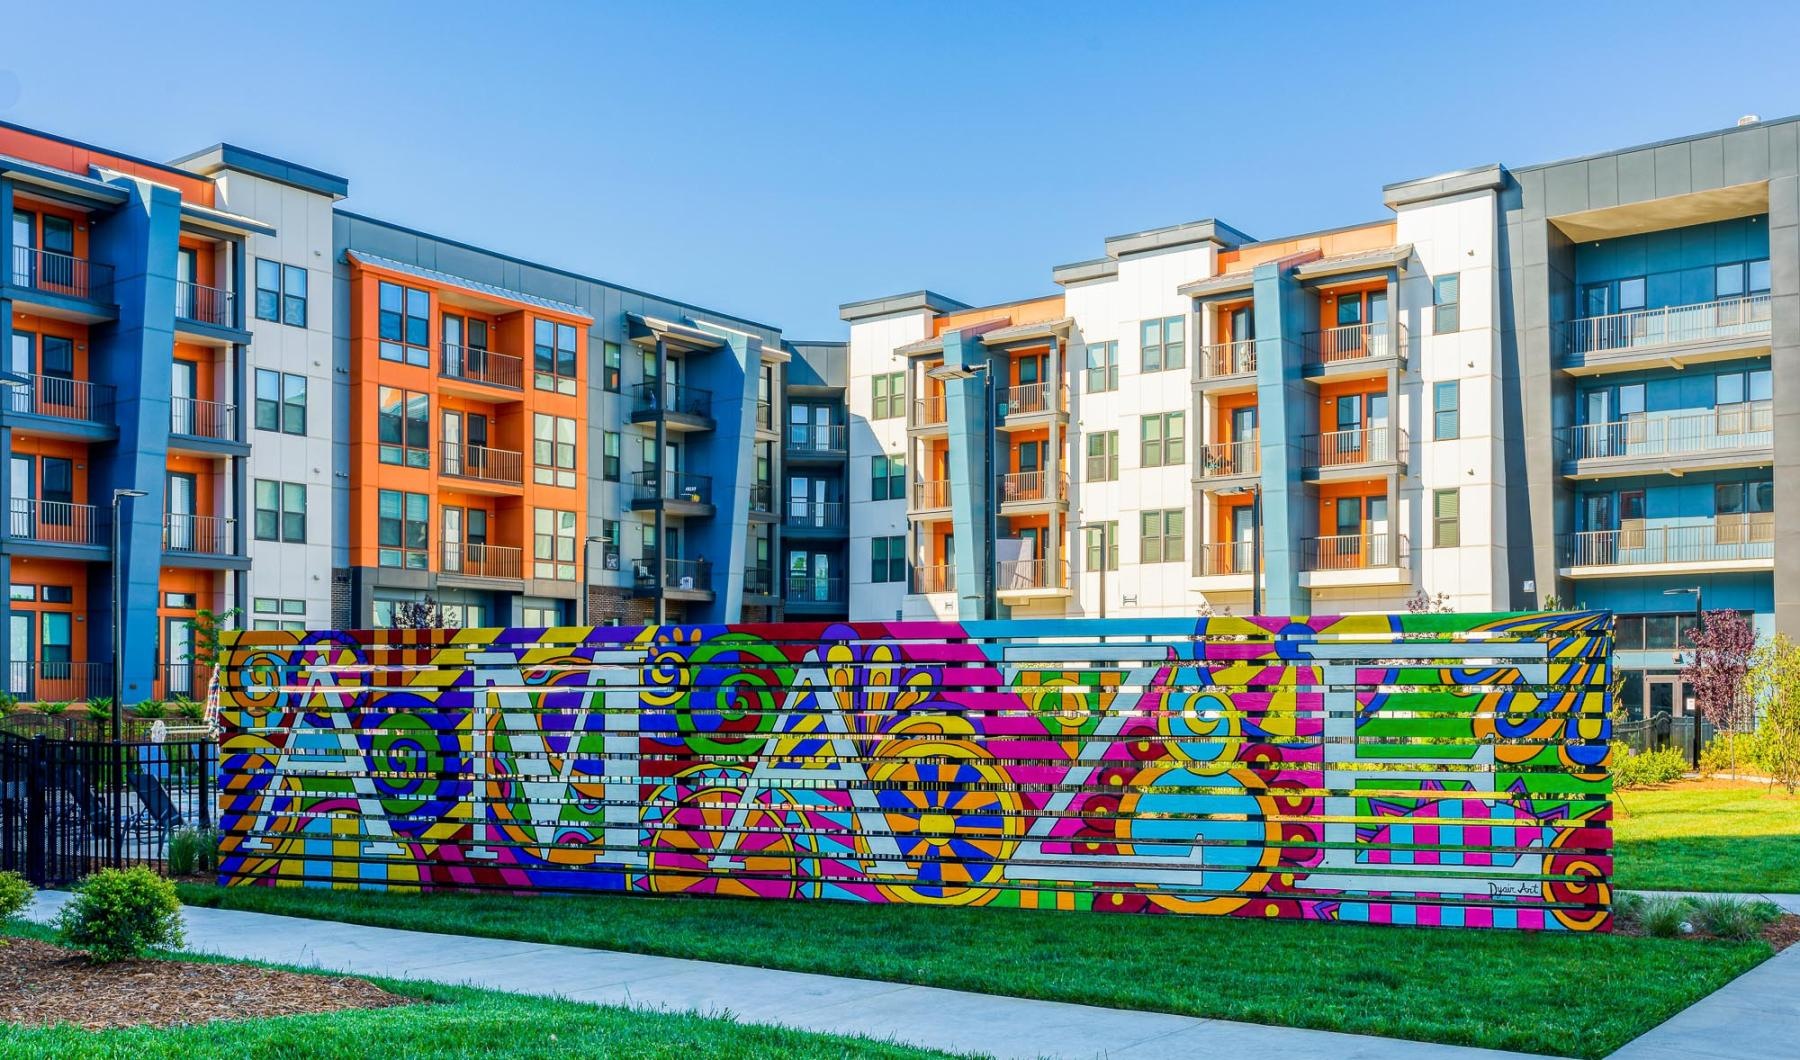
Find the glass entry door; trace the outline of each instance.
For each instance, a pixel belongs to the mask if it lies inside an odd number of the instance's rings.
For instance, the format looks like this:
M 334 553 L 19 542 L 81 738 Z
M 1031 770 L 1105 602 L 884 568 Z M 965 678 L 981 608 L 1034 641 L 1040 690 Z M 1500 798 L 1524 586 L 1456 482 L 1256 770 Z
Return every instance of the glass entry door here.
M 32 664 L 35 659 L 34 614 L 30 612 L 12 612 L 9 616 L 9 641 L 11 665 L 7 689 L 10 694 L 24 698 L 33 698 Z

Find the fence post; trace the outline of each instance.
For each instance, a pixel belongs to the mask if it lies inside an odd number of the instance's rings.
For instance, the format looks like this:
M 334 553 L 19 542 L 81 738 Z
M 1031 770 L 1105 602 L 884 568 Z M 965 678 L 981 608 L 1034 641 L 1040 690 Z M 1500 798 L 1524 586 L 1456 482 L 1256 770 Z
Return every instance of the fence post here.
M 27 810 L 24 822 L 26 837 L 25 876 L 34 887 L 45 887 L 45 830 L 47 826 L 47 814 L 45 804 L 45 790 L 46 786 L 45 767 L 46 742 L 42 734 L 32 736 L 30 743 L 30 756 L 27 763 Z

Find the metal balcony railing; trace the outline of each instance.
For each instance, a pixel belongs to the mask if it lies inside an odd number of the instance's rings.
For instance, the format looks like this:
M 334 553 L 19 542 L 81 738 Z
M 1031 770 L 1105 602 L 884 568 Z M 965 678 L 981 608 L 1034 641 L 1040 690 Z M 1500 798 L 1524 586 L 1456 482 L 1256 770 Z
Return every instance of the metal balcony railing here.
M 1558 352 L 1565 357 L 1579 357 L 1591 354 L 1717 342 L 1737 338 L 1753 338 L 1768 335 L 1771 327 L 1771 299 L 1767 293 L 1680 306 L 1646 309 L 1578 319 L 1562 323 L 1557 329 Z
M 1253 543 L 1248 541 L 1228 541 L 1224 542 L 1208 542 L 1200 544 L 1200 572 L 1202 576 L 1248 575 L 1254 572 L 1254 558 Z
M 745 570 L 744 593 L 753 595 L 772 596 L 774 591 L 773 569 L 767 566 L 753 566 Z
M 221 327 L 233 327 L 236 323 L 234 293 L 223 289 L 186 281 L 176 281 L 176 316 L 180 319 Z
M 846 601 L 844 580 L 840 577 L 828 576 L 790 574 L 783 598 L 790 603 L 840 604 Z
M 50 294 L 106 304 L 112 300 L 113 270 L 111 266 L 64 254 L 27 247 L 14 246 L 13 250 L 11 283 L 15 286 Z
M 1328 571 L 1370 569 L 1390 567 L 1408 567 L 1410 558 L 1408 537 L 1390 532 L 1322 536 L 1301 539 L 1301 570 L 1306 571 Z
M 914 497 L 913 510 L 924 511 L 946 509 L 950 507 L 950 482 L 946 480 L 925 480 L 914 483 Z
M 440 373 L 443 377 L 516 390 L 523 389 L 523 358 L 486 349 L 444 342 L 441 349 Z
M 112 423 L 114 404 L 114 389 L 110 386 L 65 377 L 30 374 L 22 377 L 28 382 L 24 385 L 6 388 L 8 407 L 11 412 L 93 423 Z
M 163 547 L 168 552 L 214 555 L 232 555 L 236 553 L 235 530 L 236 518 L 176 513 L 165 513 Z
M 839 529 L 847 526 L 847 505 L 842 502 L 791 499 L 783 522 L 788 528 L 805 529 Z
M 939 593 L 955 591 L 956 574 L 954 565 L 948 564 L 937 564 L 912 567 L 912 592 L 920 594 Z
M 522 578 L 523 564 L 523 549 L 518 547 L 492 545 L 481 543 L 446 543 L 441 546 L 440 570 L 444 573 L 461 575 L 465 577 L 516 580 Z
M 773 511 L 774 495 L 772 485 L 768 483 L 757 483 L 752 485 L 750 492 L 750 511 L 758 513 L 769 513 Z
M 111 694 L 111 665 L 105 662 L 45 661 L 14 660 L 9 663 L 7 692 L 20 701 L 73 703 Z
M 1616 421 L 1565 428 L 1557 433 L 1565 460 L 1597 460 L 1691 456 L 1770 447 L 1773 443 L 1773 408 L 1770 400 L 1727 404 L 1705 411 L 1641 414 Z
M 821 425 L 810 423 L 789 423 L 786 434 L 786 448 L 789 453 L 805 454 L 810 453 L 837 455 L 847 452 L 848 427 L 842 424 Z
M 633 389 L 633 408 L 635 413 L 673 413 L 697 417 L 711 417 L 712 395 L 711 390 L 666 382 L 661 383 L 651 382 L 636 385 Z
M 1311 359 L 1317 364 L 1332 364 L 1361 359 L 1370 359 L 1404 355 L 1407 333 L 1405 326 L 1389 322 L 1377 322 L 1342 326 L 1321 330 L 1311 336 Z
M 57 544 L 98 545 L 106 543 L 106 531 L 97 515 L 97 510 L 93 505 L 15 497 L 10 499 L 7 532 L 10 537 Z
M 211 667 L 194 661 L 163 661 L 158 664 L 154 684 L 154 695 L 160 699 L 180 698 L 194 700 L 204 699 L 207 695 L 211 679 Z
M 443 475 L 503 485 L 522 485 L 522 456 L 520 452 L 475 445 L 445 442 L 440 447 L 440 469 Z
M 1063 410 L 1066 406 L 1064 388 L 1058 383 L 1050 380 L 1002 388 L 997 399 L 1004 410 L 1004 415 L 1009 417 Z
M 1560 565 L 1566 567 L 1617 566 L 1722 562 L 1772 559 L 1774 518 L 1767 513 L 1716 516 L 1711 519 L 1668 524 L 1578 532 L 1559 536 Z
M 698 504 L 711 504 L 712 481 L 710 476 L 685 472 L 651 470 L 634 473 L 635 498 L 641 501 L 658 500 L 684 502 Z
M 1208 379 L 1254 374 L 1257 369 L 1258 354 L 1257 339 L 1246 339 L 1208 345 L 1201 348 L 1198 367 L 1201 378 Z
M 171 434 L 225 441 L 237 441 L 235 416 L 237 408 L 232 404 L 187 397 L 173 397 L 171 401 L 171 417 L 170 430 Z
M 1031 558 L 1016 560 L 1001 560 L 996 565 L 996 592 L 1003 592 L 1051 588 L 1063 588 L 1067 586 L 1067 573 L 1066 564 L 1060 562 L 1053 564 L 1047 559 Z
M 1039 502 L 1053 500 L 1066 502 L 1068 493 L 1068 481 L 1066 475 L 1058 475 L 1053 483 L 1049 473 L 1045 471 L 1006 472 L 998 477 L 998 495 L 1000 504 Z
M 757 429 L 767 431 L 774 430 L 773 403 L 767 400 L 759 399 L 756 405 L 756 419 L 755 424 Z
M 947 408 L 946 395 L 941 393 L 923 396 L 913 401 L 911 427 L 933 427 L 947 424 Z
M 1302 441 L 1303 465 L 1314 468 L 1352 467 L 1392 462 L 1404 462 L 1408 459 L 1409 436 L 1406 430 L 1383 425 L 1306 435 Z
M 640 588 L 652 589 L 659 588 L 686 591 L 711 591 L 711 576 L 712 570 L 710 561 L 694 559 L 671 559 L 659 561 L 656 556 L 652 555 L 637 562 L 635 569 L 635 576 Z M 661 571 L 659 583 L 657 571 Z
M 1201 448 L 1199 469 L 1201 478 L 1212 478 L 1256 474 L 1260 468 L 1260 456 L 1259 435 L 1253 431 L 1249 439 L 1204 444 Z

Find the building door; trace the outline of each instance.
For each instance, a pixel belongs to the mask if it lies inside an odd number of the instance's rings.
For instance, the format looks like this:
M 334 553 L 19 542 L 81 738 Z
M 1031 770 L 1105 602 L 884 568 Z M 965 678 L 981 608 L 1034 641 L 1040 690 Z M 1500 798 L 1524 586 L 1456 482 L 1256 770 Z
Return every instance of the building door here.
M 42 457 L 40 461 L 39 520 L 40 531 L 49 540 L 71 540 L 75 522 L 73 484 L 74 463 L 70 458 Z M 83 539 L 75 543 L 86 543 Z
M 1326 462 L 1333 464 L 1360 462 L 1363 445 L 1363 395 L 1359 394 L 1339 395 L 1336 401 L 1336 432 L 1333 444 L 1324 455 Z
M 441 507 L 442 549 L 442 563 L 444 572 L 459 573 L 464 569 L 463 531 L 464 523 L 464 512 L 462 508 L 445 505 Z
M 36 246 L 35 214 L 27 211 L 15 210 L 12 215 L 11 234 L 11 243 L 13 247 L 13 270 L 14 282 L 22 286 L 36 286 L 36 274 L 37 264 L 36 255 L 32 252 Z
M 442 318 L 441 330 L 442 342 L 442 370 L 445 375 L 454 378 L 464 378 L 468 369 L 465 357 L 465 322 L 463 317 L 446 313 Z
M 463 432 L 464 418 L 462 413 L 454 410 L 445 410 L 442 415 L 442 439 L 441 469 L 443 474 L 452 475 L 459 475 L 463 474 L 465 457 Z M 449 356 L 449 347 L 445 346 L 445 355 Z
M 32 457 L 14 454 L 10 459 L 9 531 L 13 536 L 28 539 L 35 536 L 34 530 L 35 462 Z
M 196 410 L 194 402 L 197 382 L 197 369 L 193 362 L 177 359 L 172 362 L 171 373 L 171 433 L 187 435 L 196 435 Z
M 165 620 L 164 634 L 166 685 L 166 693 L 171 696 L 191 696 L 194 690 L 192 658 L 192 620 L 184 617 L 170 617 Z
M 1229 572 L 1234 573 L 1254 570 L 1253 552 L 1255 536 L 1253 504 L 1242 504 L 1233 508 L 1231 514 L 1232 557 Z
M 1394 455 L 1389 444 L 1389 395 L 1384 392 L 1375 392 L 1367 395 L 1366 402 L 1368 417 L 1367 427 L 1370 437 L 1368 445 L 1371 459 L 1392 459 Z
M 7 691 L 12 695 L 27 699 L 35 698 L 33 688 L 33 665 L 35 658 L 34 613 L 26 611 L 14 611 L 9 614 L 9 640 L 11 664 Z
M 1389 566 L 1395 564 L 1394 545 L 1390 531 L 1388 513 L 1388 498 L 1383 495 L 1366 497 L 1366 535 L 1367 541 L 1365 557 L 1369 566 Z
M 197 256 L 193 248 L 178 248 L 177 261 L 177 298 L 176 313 L 178 317 L 189 319 L 199 319 L 196 315 L 198 293 L 195 288 L 197 267 Z
M 45 252 L 40 279 L 47 286 L 74 288 L 76 284 L 74 253 L 74 225 L 70 219 L 46 214 L 42 221 L 42 244 Z
M 167 475 L 167 525 L 168 547 L 173 550 L 192 551 L 196 549 L 196 479 L 193 474 L 172 472 Z

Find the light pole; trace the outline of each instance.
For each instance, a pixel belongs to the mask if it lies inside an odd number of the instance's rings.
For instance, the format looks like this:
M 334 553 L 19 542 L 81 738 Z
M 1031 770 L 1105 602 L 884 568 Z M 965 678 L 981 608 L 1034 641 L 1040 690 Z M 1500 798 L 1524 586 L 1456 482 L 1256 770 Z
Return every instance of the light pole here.
M 583 543 L 580 585 L 582 594 L 581 618 L 583 626 L 591 626 L 591 589 L 589 578 L 591 570 L 590 553 L 591 545 L 595 543 L 605 543 L 606 539 L 599 536 L 587 536 Z
M 1695 632 L 1702 630 L 1703 618 L 1703 591 L 1701 586 L 1691 586 L 1664 590 L 1663 596 L 1672 596 L 1692 594 L 1695 601 Z M 1692 769 L 1698 772 L 1700 764 L 1700 717 L 1696 714 L 1690 714 L 1690 764 Z
M 127 498 L 142 498 L 148 495 L 144 490 L 115 488 L 112 494 L 111 508 L 112 524 L 112 591 L 113 687 L 111 718 L 111 737 L 118 742 L 122 734 L 124 637 L 123 615 L 124 609 L 122 572 L 124 566 L 121 542 L 121 501 Z
M 1261 488 L 1259 484 L 1217 491 L 1222 495 L 1241 495 L 1247 492 L 1251 498 L 1251 516 L 1252 546 L 1251 567 L 1252 615 L 1261 615 L 1263 605 L 1262 582 L 1262 517 Z
M 1099 561 L 1097 565 L 1099 576 L 1099 595 L 1098 618 L 1102 620 L 1106 619 L 1107 597 L 1107 575 L 1110 558 L 1110 525 L 1105 522 L 1082 523 L 1079 528 L 1083 531 L 1098 530 L 1100 539 L 1099 546 Z

